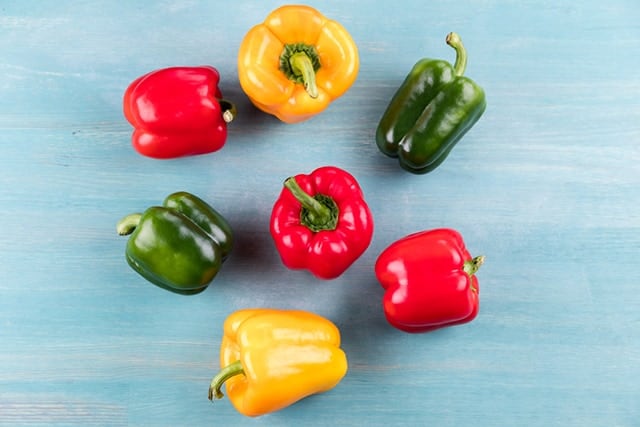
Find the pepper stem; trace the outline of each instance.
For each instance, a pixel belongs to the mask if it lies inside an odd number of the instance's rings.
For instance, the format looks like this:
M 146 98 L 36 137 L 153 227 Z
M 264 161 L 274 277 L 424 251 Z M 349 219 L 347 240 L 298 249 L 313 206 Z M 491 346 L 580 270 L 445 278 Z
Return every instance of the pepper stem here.
M 338 209 L 336 204 L 330 197 L 319 194 L 313 197 L 306 193 L 299 185 L 294 177 L 289 177 L 284 181 L 284 185 L 299 202 L 303 208 L 301 212 L 301 223 L 310 229 L 315 232 L 323 230 L 334 230 L 337 225 L 337 219 Z
M 485 256 L 477 256 L 470 260 L 465 261 L 463 266 L 463 270 L 470 276 L 473 276 L 484 262 L 485 258 Z
M 240 360 L 238 360 L 222 368 L 218 373 L 212 380 L 209 388 L 208 395 L 209 400 L 220 399 L 224 397 L 224 395 L 221 390 L 222 385 L 230 378 L 237 375 L 244 375 L 244 369 Z
M 135 214 L 130 214 L 126 216 L 119 220 L 116 226 L 117 233 L 123 236 L 131 234 L 135 229 L 138 225 L 141 219 L 142 214 L 138 213 L 133 213 Z
M 236 108 L 234 104 L 228 100 L 222 98 L 217 100 L 220 106 L 222 113 L 223 120 L 227 123 L 232 122 L 235 117 L 237 112 Z
M 311 98 L 318 98 L 318 89 L 315 74 L 320 67 L 320 63 L 318 54 L 314 46 L 303 43 L 294 43 L 285 45 L 279 60 L 279 69 L 292 81 L 303 84 L 304 88 Z
M 318 98 L 318 91 L 315 76 L 315 72 L 311 61 L 305 53 L 300 52 L 291 56 L 289 60 L 292 69 L 294 73 L 302 78 L 303 84 L 305 89 L 311 98 Z
M 467 60 L 467 54 L 461 39 L 459 35 L 454 32 L 450 32 L 446 38 L 446 43 L 455 49 L 456 53 L 456 59 L 454 65 L 454 73 L 458 76 L 462 76 L 466 68 Z

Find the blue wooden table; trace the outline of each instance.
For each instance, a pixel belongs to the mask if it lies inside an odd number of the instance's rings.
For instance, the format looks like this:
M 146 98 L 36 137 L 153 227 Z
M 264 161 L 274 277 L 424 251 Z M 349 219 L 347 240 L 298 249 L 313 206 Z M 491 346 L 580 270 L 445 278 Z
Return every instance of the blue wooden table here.
M 320 115 L 304 123 L 289 126 L 255 109 L 239 86 L 235 58 L 244 33 L 282 3 L 270 1 L 52 2 L 3 0 L 0 7 L 0 425 L 208 426 L 389 425 L 472 426 L 640 426 L 640 305 L 638 257 L 640 253 L 640 7 L 636 0 L 566 2 L 544 1 L 373 2 L 321 1 L 308 3 L 345 25 L 359 46 L 361 71 L 351 90 Z M 252 420 L 237 413 L 227 399 L 211 404 L 207 399 L 208 383 L 217 370 L 223 319 L 234 310 L 249 307 L 298 308 L 324 315 L 340 328 L 350 371 L 336 388 L 273 414 Z M 443 41 L 449 30 L 459 32 L 469 52 L 467 74 L 486 89 L 487 112 L 435 172 L 421 176 L 408 174 L 379 152 L 374 142 L 375 127 L 393 93 L 417 59 L 426 56 L 453 60 L 453 52 Z M 342 277 L 326 282 L 283 267 L 269 234 L 269 214 L 285 177 L 331 164 L 349 170 L 360 182 L 377 224 L 370 248 Z M 413 231 L 449 226 L 461 232 L 472 254 L 485 254 L 486 262 L 478 274 L 481 286 L 481 313 L 472 323 L 421 335 L 408 335 L 387 325 L 381 306 L 382 291 L 372 270 L 378 254 L 393 241 Z M 115 235 L 115 222 L 124 215 L 159 203 L 168 193 L 187 190 L 212 203 L 228 219 L 236 232 L 237 246 L 212 286 L 197 296 L 181 297 L 150 285 L 128 267 L 124 258 L 125 238 Z M 220 70 L 224 95 L 236 101 L 239 113 L 224 148 L 214 154 L 164 161 L 141 157 L 130 146 L 131 128 L 122 115 L 123 90 L 137 76 L 164 66 L 212 64 Z

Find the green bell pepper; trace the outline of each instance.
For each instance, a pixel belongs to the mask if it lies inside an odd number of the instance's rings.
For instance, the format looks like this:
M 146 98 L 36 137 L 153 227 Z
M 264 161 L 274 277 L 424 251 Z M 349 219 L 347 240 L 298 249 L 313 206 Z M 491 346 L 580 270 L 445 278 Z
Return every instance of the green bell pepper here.
M 204 290 L 219 272 L 222 263 L 228 256 L 233 246 L 233 234 L 230 226 L 223 216 L 201 199 L 187 192 L 178 192 L 167 196 L 162 205 L 149 207 L 143 214 L 136 213 L 125 216 L 117 223 L 117 232 L 121 235 L 130 235 L 125 251 L 127 263 L 145 279 L 162 288 L 181 294 L 195 294 Z
M 466 67 L 467 57 L 466 51 L 458 34 L 452 32 L 448 34 L 445 42 L 456 50 L 456 58 L 454 66 L 444 60 L 422 59 L 416 63 L 402 84 L 394 95 L 380 121 L 376 131 L 376 143 L 381 152 L 391 157 L 398 157 L 401 167 L 413 173 L 422 174 L 432 171 L 441 164 L 455 145 L 470 128 L 479 120 L 486 108 L 485 92 L 469 78 L 463 76 Z

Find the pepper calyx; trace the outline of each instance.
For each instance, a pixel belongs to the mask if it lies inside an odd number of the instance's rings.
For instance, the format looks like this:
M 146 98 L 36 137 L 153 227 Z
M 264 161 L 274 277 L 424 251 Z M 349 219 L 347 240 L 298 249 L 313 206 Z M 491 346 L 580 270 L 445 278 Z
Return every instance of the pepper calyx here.
M 325 230 L 331 231 L 337 228 L 339 208 L 332 198 L 322 194 L 318 194 L 311 196 L 304 191 L 299 185 L 294 177 L 290 177 L 285 180 L 284 185 L 301 204 L 302 208 L 300 214 L 300 223 L 312 231 L 317 232 Z
M 303 84 L 305 89 L 311 98 L 317 98 L 318 96 L 315 74 L 321 66 L 318 53 L 314 46 L 303 43 L 294 43 L 285 45 L 280 57 L 280 70 L 285 74 L 287 78 L 297 83 Z

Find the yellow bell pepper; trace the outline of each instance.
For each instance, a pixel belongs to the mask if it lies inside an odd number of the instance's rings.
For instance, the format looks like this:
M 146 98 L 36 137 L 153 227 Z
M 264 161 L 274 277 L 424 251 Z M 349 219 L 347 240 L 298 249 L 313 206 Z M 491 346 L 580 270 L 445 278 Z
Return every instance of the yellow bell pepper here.
M 270 13 L 264 21 L 250 29 L 241 43 L 238 56 L 238 71 L 241 87 L 255 106 L 287 123 L 296 123 L 307 119 L 324 110 L 334 100 L 346 92 L 356 79 L 359 69 L 359 57 L 356 44 L 345 28 L 336 21 L 328 19 L 315 9 L 302 5 L 288 5 L 279 8 Z
M 220 350 L 220 363 L 223 369 L 213 378 L 209 391 L 209 400 L 223 398 L 221 387 L 225 384 L 228 397 L 238 412 L 253 417 L 280 410 L 308 396 L 330 390 L 338 384 L 347 372 L 347 361 L 345 353 L 340 349 L 340 334 L 338 328 L 330 321 L 318 315 L 304 311 L 268 309 L 242 309 L 233 313 L 226 319 Z

